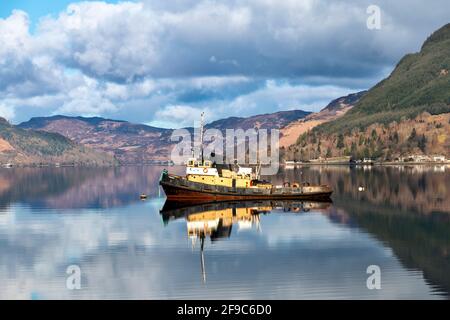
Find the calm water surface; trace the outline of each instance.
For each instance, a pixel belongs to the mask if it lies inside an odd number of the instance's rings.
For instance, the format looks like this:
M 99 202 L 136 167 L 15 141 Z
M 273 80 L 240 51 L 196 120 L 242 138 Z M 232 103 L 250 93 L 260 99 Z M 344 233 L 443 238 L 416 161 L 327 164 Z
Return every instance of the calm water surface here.
M 181 209 L 168 206 L 157 184 L 162 167 L 19 169 L 0 169 L 0 299 L 60 299 L 115 298 L 134 299 L 176 298 L 225 299 L 243 298 L 274 299 L 367 299 L 448 299 L 450 289 L 450 167 L 422 167 L 352 168 L 337 166 L 282 170 L 272 181 L 299 180 L 330 184 L 334 188 L 333 203 L 267 202 L 232 204 L 225 206 L 199 206 Z M 67 290 L 66 285 L 66 270 L 69 265 L 78 265 L 81 269 L 81 290 Z M 368 265 L 378 265 L 381 269 L 381 290 L 367 290 Z M 150 195 L 147 201 L 138 200 L 141 193 Z M 169 168 L 180 173 L 181 168 Z

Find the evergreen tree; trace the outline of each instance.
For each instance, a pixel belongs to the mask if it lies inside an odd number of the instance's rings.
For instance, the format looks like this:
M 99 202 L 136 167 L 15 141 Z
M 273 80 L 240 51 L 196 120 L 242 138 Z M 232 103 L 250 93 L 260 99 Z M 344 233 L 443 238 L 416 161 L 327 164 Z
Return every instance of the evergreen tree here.
M 424 153 L 425 153 L 426 147 L 426 142 L 427 142 L 426 138 L 424 134 L 421 134 L 423 135 L 419 138 L 418 145 L 419 149 Z
M 350 152 L 353 157 L 356 157 L 357 149 L 356 143 L 354 142 L 352 142 L 351 147 L 351 148 Z
M 370 158 L 371 155 L 370 152 L 369 148 L 366 146 L 363 151 L 363 157 L 366 158 Z
M 408 139 L 409 142 L 413 142 L 415 140 L 417 136 L 416 130 L 417 129 L 413 128 L 411 133 Z
M 344 151 L 344 155 L 346 156 L 350 156 L 351 154 L 350 149 L 349 151 L 348 147 L 345 147 Z
M 377 133 L 375 129 L 373 129 L 371 133 L 372 138 L 374 141 L 377 137 Z
M 393 142 L 396 144 L 400 143 L 399 142 L 399 136 L 397 131 L 395 131 L 393 138 Z
M 359 146 L 360 146 L 364 144 L 364 135 L 360 135 L 359 138 L 359 144 L 358 142 Z
M 336 147 L 339 149 L 342 149 L 344 146 L 344 137 L 342 133 L 340 134 L 339 134 Z

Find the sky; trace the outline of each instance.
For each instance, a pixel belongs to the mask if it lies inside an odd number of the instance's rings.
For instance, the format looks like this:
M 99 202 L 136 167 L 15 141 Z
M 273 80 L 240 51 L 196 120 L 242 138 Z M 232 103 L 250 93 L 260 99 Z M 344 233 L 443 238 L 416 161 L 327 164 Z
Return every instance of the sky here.
M 37 116 L 65 115 L 98 116 L 170 128 L 189 126 L 205 111 L 207 120 L 211 121 L 230 116 L 244 116 L 294 109 L 318 111 L 332 99 L 371 87 L 388 75 L 403 55 L 420 50 L 421 44 L 432 32 L 450 21 L 450 3 L 446 0 L 421 1 L 417 0 L 346 0 L 241 0 L 209 0 L 99 1 L 1 0 L 0 5 L 0 115 L 15 124 Z M 368 28 L 367 21 L 374 13 L 367 8 L 372 4 L 380 8 L 379 28 Z

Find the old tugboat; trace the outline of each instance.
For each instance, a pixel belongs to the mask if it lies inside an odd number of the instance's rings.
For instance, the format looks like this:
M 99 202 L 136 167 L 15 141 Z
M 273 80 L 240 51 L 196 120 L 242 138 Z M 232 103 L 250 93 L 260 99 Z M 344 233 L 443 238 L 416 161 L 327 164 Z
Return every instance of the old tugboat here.
M 202 162 L 194 159 L 189 159 L 186 169 L 186 176 L 180 176 L 168 173 L 167 169 L 162 171 L 160 183 L 169 201 L 196 202 L 238 200 L 247 200 L 276 199 L 281 200 L 285 199 L 298 200 L 302 199 L 311 200 L 329 199 L 332 192 L 331 188 L 326 185 L 311 185 L 308 183 L 291 183 L 287 182 L 282 185 L 273 185 L 266 181 L 262 181 L 252 172 L 252 168 L 248 168 L 238 167 L 238 171 L 234 170 L 215 167 L 208 159 Z
M 259 200 L 263 199 L 294 200 L 328 200 L 332 192 L 331 188 L 326 185 L 312 185 L 306 182 L 300 183 L 292 182 L 286 182 L 282 185 L 273 185 L 267 181 L 261 180 L 260 176 L 261 166 L 256 166 L 255 170 L 250 167 L 242 167 L 235 163 L 234 168 L 230 165 L 222 165 L 216 164 L 209 160 L 204 159 L 203 154 L 203 146 L 201 160 L 194 158 L 188 160 L 186 166 L 186 175 L 182 176 L 171 174 L 164 168 L 159 182 L 165 192 L 168 201 L 173 201 L 197 203 L 236 200 Z M 201 141 L 203 141 L 203 118 L 202 116 L 201 135 Z

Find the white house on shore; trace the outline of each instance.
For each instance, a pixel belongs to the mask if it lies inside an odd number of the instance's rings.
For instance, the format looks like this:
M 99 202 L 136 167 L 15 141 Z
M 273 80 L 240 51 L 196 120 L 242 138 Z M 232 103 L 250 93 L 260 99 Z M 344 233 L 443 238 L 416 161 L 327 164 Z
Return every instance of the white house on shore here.
M 432 156 L 424 155 L 408 155 L 410 156 L 400 157 L 399 160 L 401 162 L 419 162 L 417 163 L 424 162 L 446 162 L 446 157 L 443 155 L 430 155 Z
M 433 155 L 432 158 L 433 161 L 436 162 L 444 162 L 446 161 L 446 157 L 443 155 Z

